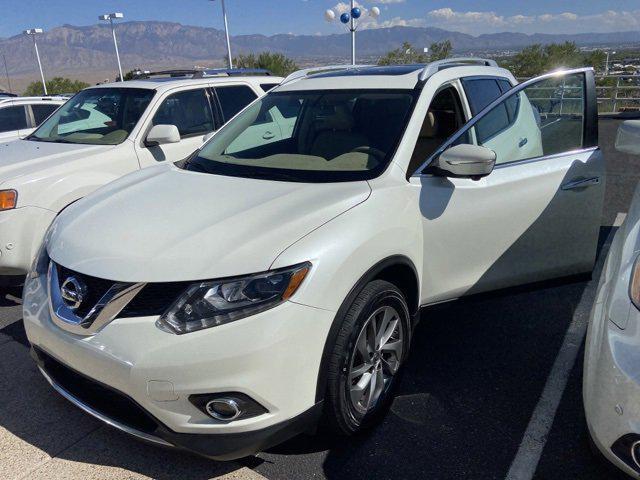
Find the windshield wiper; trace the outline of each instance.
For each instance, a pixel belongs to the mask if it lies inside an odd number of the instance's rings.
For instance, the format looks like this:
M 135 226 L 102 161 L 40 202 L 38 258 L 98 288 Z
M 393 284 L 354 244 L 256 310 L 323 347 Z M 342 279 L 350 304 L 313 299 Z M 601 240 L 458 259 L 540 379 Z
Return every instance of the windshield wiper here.
M 288 181 L 297 182 L 301 181 L 298 177 L 288 174 L 277 171 L 272 172 L 250 172 L 241 174 L 240 176 L 248 178 L 261 179 L 272 180 L 277 181 L 279 180 L 284 181 Z

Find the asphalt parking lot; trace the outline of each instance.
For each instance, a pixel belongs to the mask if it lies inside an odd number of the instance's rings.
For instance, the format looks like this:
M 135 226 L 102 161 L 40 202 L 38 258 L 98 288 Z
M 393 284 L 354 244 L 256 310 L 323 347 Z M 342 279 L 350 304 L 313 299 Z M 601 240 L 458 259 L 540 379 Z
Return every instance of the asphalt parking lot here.
M 31 361 L 21 320 L 20 289 L 0 289 L 0 478 L 165 479 L 253 478 L 402 479 L 416 478 L 439 479 L 626 479 L 593 458 L 588 447 L 581 398 L 582 360 L 585 326 L 599 274 L 598 266 L 592 279 L 557 282 L 481 296 L 425 310 L 391 412 L 380 426 L 357 439 L 300 436 L 267 452 L 237 462 L 219 463 L 182 453 L 149 447 L 105 426 L 70 405 L 50 388 Z M 640 159 L 614 153 L 611 146 L 619 121 L 601 120 L 601 142 L 608 161 L 608 180 L 605 209 L 602 221 L 599 266 L 605 256 L 615 227 L 622 219 L 640 174 Z

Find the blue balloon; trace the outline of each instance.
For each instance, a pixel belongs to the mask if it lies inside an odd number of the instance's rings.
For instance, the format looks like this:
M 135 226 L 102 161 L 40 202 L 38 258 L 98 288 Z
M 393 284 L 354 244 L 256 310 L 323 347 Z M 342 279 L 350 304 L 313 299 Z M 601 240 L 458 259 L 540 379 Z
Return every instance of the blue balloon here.
M 361 9 L 359 7 L 355 7 L 351 10 L 351 14 L 354 19 L 359 19 L 362 13 Z
M 345 12 L 340 17 L 340 21 L 344 24 L 345 24 L 349 23 L 350 19 L 350 14 Z

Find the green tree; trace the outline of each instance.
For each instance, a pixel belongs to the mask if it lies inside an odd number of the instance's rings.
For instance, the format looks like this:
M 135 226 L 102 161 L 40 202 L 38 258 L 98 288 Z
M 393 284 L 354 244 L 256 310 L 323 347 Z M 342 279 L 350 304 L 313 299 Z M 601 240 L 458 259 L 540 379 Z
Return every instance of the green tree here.
M 548 71 L 560 68 L 570 68 L 584 66 L 592 66 L 598 70 L 603 70 L 606 59 L 606 53 L 601 50 L 597 50 L 589 52 L 582 52 L 574 42 L 564 42 L 566 43 L 543 45 L 537 44 L 526 47 L 513 57 L 507 59 L 503 59 L 502 64 L 505 68 L 509 68 L 517 77 L 532 77 Z
M 452 44 L 450 40 L 444 40 L 446 41 L 436 42 L 431 44 L 429 48 L 430 55 L 429 59 L 431 62 L 441 60 L 448 58 L 451 54 L 453 49 Z
M 55 77 L 50 80 L 46 81 L 47 91 L 49 95 L 72 93 L 75 93 L 89 86 L 89 84 L 79 80 L 73 80 L 61 77 Z M 37 81 L 29 84 L 23 95 L 26 96 L 39 96 L 44 94 L 41 82 Z
M 247 55 L 241 54 L 233 59 L 234 68 L 258 68 L 268 70 L 275 75 L 282 76 L 286 76 L 299 69 L 298 65 L 291 59 L 282 54 L 278 53 L 263 52 L 257 55 L 252 53 Z

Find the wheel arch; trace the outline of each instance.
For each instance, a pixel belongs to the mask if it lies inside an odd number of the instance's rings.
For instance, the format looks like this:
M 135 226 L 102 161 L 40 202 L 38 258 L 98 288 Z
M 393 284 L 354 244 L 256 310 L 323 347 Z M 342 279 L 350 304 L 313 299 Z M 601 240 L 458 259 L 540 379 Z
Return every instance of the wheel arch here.
M 381 260 L 373 266 L 355 283 L 341 304 L 335 316 L 326 339 L 321 358 L 316 390 L 316 403 L 322 401 L 326 390 L 329 359 L 333 345 L 339 332 L 341 324 L 340 320 L 346 313 L 354 299 L 368 283 L 374 280 L 385 280 L 397 286 L 406 297 L 412 322 L 415 322 L 420 303 L 419 296 L 420 288 L 417 270 L 412 260 L 403 255 L 394 255 Z

